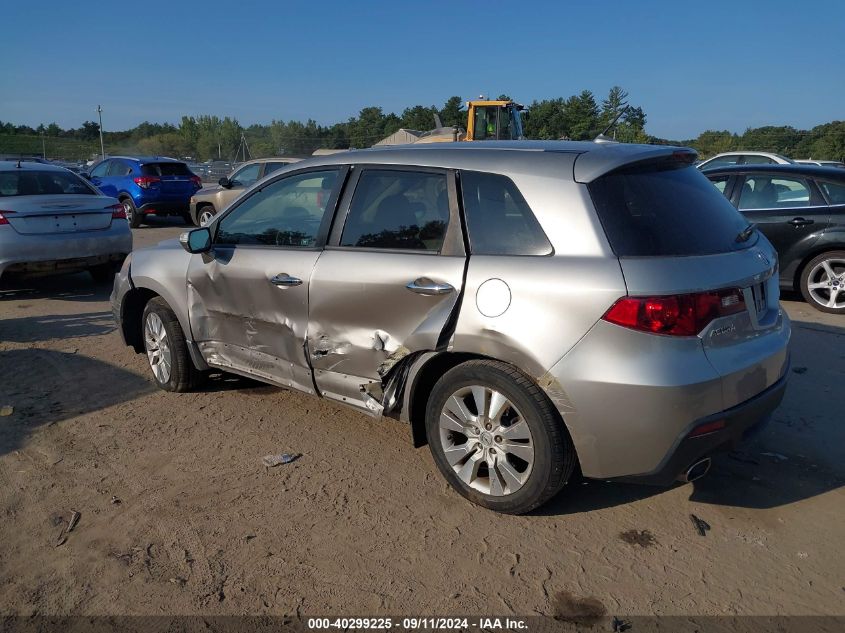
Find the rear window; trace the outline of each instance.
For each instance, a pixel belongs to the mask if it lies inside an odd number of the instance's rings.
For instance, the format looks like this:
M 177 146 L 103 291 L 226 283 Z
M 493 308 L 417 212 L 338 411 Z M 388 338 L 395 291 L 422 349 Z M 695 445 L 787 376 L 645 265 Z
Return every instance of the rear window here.
M 148 163 L 141 166 L 141 174 L 147 176 L 189 176 L 193 175 L 185 163 L 172 162 L 163 162 L 161 163 Z
M 37 171 L 29 169 L 0 172 L 0 197 L 35 195 L 67 194 L 76 195 L 93 195 L 97 193 L 79 177 L 71 172 L 63 171 Z
M 596 210 L 614 253 L 620 257 L 649 256 L 683 256 L 717 254 L 750 247 L 757 240 L 753 237 L 745 242 L 737 242 L 736 237 L 749 223 L 705 177 L 693 166 L 651 165 L 620 170 L 601 177 L 588 186 Z

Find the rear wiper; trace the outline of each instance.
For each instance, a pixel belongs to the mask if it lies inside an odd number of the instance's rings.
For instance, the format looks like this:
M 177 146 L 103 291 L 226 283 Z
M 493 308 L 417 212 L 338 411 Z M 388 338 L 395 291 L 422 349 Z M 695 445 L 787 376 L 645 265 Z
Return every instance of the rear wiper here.
M 737 235 L 735 239 L 736 242 L 739 243 L 747 241 L 751 236 L 757 227 L 757 224 L 751 223 Z

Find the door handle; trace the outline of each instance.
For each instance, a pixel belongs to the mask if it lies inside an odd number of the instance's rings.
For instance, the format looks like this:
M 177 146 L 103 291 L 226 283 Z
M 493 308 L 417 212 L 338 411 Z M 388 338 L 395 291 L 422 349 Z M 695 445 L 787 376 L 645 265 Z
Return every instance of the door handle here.
M 270 283 L 278 287 L 289 287 L 298 286 L 302 284 L 302 280 L 298 278 L 290 276 L 285 273 L 280 273 L 270 279 Z
M 797 228 L 798 227 L 814 224 L 814 220 L 801 217 L 797 217 L 787 222 L 787 223 Z
M 423 277 L 410 282 L 406 286 L 407 289 L 418 294 L 425 295 L 440 295 L 450 293 L 455 289 L 448 283 L 441 283 L 435 282 L 427 278 Z

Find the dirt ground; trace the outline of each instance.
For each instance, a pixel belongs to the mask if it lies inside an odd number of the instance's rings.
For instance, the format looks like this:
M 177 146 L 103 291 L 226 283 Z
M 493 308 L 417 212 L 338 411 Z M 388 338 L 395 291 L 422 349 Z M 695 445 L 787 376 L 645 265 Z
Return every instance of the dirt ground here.
M 793 371 L 786 399 L 763 434 L 734 453 L 719 456 L 710 475 L 698 483 L 663 489 L 597 482 L 574 484 L 537 513 L 522 517 L 500 516 L 469 504 L 445 484 L 426 449 L 412 449 L 409 429 L 394 420 L 375 421 L 334 404 L 241 379 L 218 380 L 196 394 L 170 394 L 154 388 L 144 359 L 122 345 L 111 318 L 107 286 L 93 284 L 86 274 L 18 284 L 0 292 L 0 404 L 14 409 L 0 421 L 0 612 L 7 614 L 153 615 L 158 614 L 481 614 L 554 615 L 581 600 L 610 615 L 725 614 L 750 615 L 845 615 L 845 406 L 845 319 L 817 313 L 798 300 L 783 302 L 793 321 Z M 177 234 L 183 229 L 172 224 L 136 230 L 136 248 Z M 302 454 L 296 462 L 267 470 L 261 456 L 283 452 Z M 60 546 L 56 542 L 73 510 L 80 513 L 79 523 Z M 710 524 L 705 536 L 698 535 L 691 513 Z

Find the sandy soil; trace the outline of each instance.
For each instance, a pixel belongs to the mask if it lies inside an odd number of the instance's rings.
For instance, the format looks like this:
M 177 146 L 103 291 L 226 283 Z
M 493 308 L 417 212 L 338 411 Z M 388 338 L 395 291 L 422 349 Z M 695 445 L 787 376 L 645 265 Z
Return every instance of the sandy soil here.
M 786 400 L 761 438 L 716 461 L 712 474 L 700 482 L 666 490 L 597 482 L 574 484 L 538 513 L 523 517 L 500 516 L 468 504 L 444 483 L 426 449 L 412 449 L 409 430 L 394 420 L 375 421 L 331 403 L 241 379 L 218 380 L 200 392 L 180 395 L 158 391 L 148 378 L 145 360 L 121 344 L 109 314 L 108 289 L 80 275 L 21 284 L 0 293 L 0 402 L 14 409 L 0 421 L 0 612 L 20 614 L 484 614 L 554 614 L 581 600 L 609 614 L 845 614 L 845 465 L 845 430 L 841 391 L 845 380 L 845 319 L 818 314 L 796 300 L 784 303 L 794 320 L 793 372 Z M 181 229 L 172 225 L 136 230 L 136 246 L 176 235 Z M 282 452 L 302 454 L 296 462 L 267 470 L 260 457 Z M 72 510 L 81 514 L 77 527 L 56 545 Z M 703 538 L 694 528 L 692 513 L 712 526 Z

